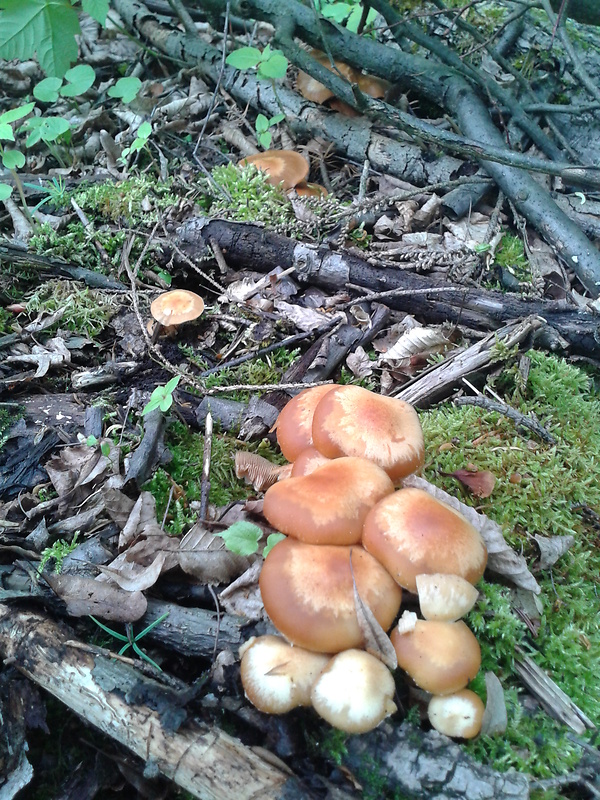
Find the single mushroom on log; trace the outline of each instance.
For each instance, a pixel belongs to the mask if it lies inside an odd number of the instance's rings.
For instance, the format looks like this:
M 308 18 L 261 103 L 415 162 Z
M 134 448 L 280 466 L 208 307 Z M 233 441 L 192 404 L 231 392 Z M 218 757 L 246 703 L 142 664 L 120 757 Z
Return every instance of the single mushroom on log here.
M 162 293 L 152 303 L 150 309 L 152 316 L 157 324 L 152 331 L 152 342 L 156 341 L 162 327 L 168 328 L 172 326 L 177 326 L 196 319 L 204 312 L 204 301 L 198 294 L 187 290 L 177 289 Z

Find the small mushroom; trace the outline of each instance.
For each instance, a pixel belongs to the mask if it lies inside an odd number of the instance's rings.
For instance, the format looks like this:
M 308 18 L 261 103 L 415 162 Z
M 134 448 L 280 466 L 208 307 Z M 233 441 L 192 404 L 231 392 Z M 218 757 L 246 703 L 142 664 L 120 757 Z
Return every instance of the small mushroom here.
M 282 714 L 298 706 L 311 706 L 311 689 L 315 681 L 331 657 L 323 654 L 311 652 L 298 647 L 293 647 L 278 636 L 266 635 L 257 638 L 253 637 L 240 648 L 241 664 L 241 677 L 246 697 L 260 711 L 272 714 Z
M 478 592 L 471 583 L 458 575 L 438 573 L 416 575 L 416 584 L 421 612 L 425 619 L 456 621 L 468 613 L 474 605 L 478 596 Z
M 317 545 L 351 545 L 359 542 L 364 522 L 369 510 L 382 498 L 394 492 L 394 487 L 387 473 L 375 464 L 364 459 L 346 457 L 329 461 L 309 474 L 301 477 L 292 477 L 270 486 L 264 496 L 263 513 L 269 523 L 283 533 L 304 542 Z
M 306 99 L 318 104 L 324 103 L 335 96 L 333 92 L 311 76 L 304 72 L 299 71 L 296 81 L 296 90 Z M 312 50 L 310 54 L 316 60 L 323 66 L 333 72 L 338 72 L 351 83 L 356 83 L 360 74 L 348 65 L 342 62 L 335 61 L 333 68 L 328 55 L 318 50 Z
M 377 658 L 362 650 L 351 649 L 340 653 L 331 659 L 314 684 L 311 692 L 312 704 L 318 714 L 333 726 L 349 733 L 363 733 L 371 730 L 397 709 L 393 699 L 395 687 L 392 675 L 385 665 Z
M 380 465 L 395 483 L 421 467 L 424 459 L 424 440 L 418 416 L 413 406 L 398 399 L 381 396 L 358 386 L 347 385 L 335 388 L 322 398 L 314 410 L 312 429 L 313 445 L 326 457 L 354 456 L 368 459 Z
M 336 388 L 334 383 L 320 386 L 312 387 L 302 391 L 288 402 L 284 407 L 278 417 L 274 427 L 281 452 L 288 461 L 294 462 L 302 451 L 313 444 L 312 437 L 312 427 L 314 411 L 317 405 L 326 394 Z
M 412 631 L 401 633 L 396 629 L 392 632 L 391 640 L 397 655 L 398 663 L 420 688 L 437 695 L 448 695 L 463 689 L 477 674 L 481 661 L 481 653 L 479 645 L 474 635 L 463 621 L 447 622 L 428 620 L 417 620 Z
M 480 732 L 485 709 L 481 698 L 471 690 L 465 689 L 459 692 L 449 695 L 432 697 L 428 706 L 427 713 L 432 726 L 439 732 L 451 737 L 457 737 L 467 739 L 476 737 Z
M 245 166 L 251 163 L 258 169 L 266 173 L 268 182 L 275 186 L 282 185 L 283 190 L 288 191 L 305 180 L 308 175 L 310 168 L 308 161 L 298 152 L 289 150 L 270 150 L 245 157 L 239 162 L 239 166 Z
M 328 196 L 327 188 L 319 184 L 303 182 L 294 187 L 294 191 L 301 197 L 315 197 L 319 198 Z
M 204 300 L 194 292 L 178 289 L 162 293 L 152 302 L 150 310 L 153 317 L 158 324 L 153 333 L 153 342 L 157 338 L 161 327 L 177 326 L 185 322 L 191 321 L 197 318 L 204 312 Z
M 362 538 L 363 547 L 382 563 L 399 584 L 412 592 L 417 592 L 416 576 L 425 573 L 449 573 L 458 575 L 474 585 L 483 575 L 487 561 L 487 550 L 480 534 L 460 513 L 423 490 L 414 488 L 404 488 L 385 498 L 372 508 L 365 521 Z
M 363 635 L 357 619 L 353 579 L 362 602 L 368 607 L 384 630 L 389 630 L 400 608 L 402 594 L 400 588 L 377 561 L 359 546 L 310 545 L 288 538 L 274 545 L 265 559 L 259 581 L 263 603 L 267 614 L 277 629 L 291 642 L 310 651 L 334 653 L 363 645 Z
M 382 99 L 390 88 L 390 84 L 385 80 L 369 75 L 361 74 L 358 79 L 358 88 L 364 93 L 375 99 Z

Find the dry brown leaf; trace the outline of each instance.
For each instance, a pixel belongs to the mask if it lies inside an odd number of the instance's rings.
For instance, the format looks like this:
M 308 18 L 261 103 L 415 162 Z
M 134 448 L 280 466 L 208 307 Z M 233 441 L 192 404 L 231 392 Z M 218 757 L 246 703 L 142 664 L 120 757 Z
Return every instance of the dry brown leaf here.
M 217 584 L 228 583 L 243 573 L 252 563 L 253 559 L 235 554 L 226 549 L 224 540 L 204 528 L 198 521 L 181 540 L 177 556 L 180 567 L 185 572 L 194 576 L 199 583 L 206 584 Z
M 488 551 L 488 568 L 504 577 L 517 586 L 531 591 L 535 594 L 539 594 L 542 590 L 536 580 L 529 570 L 524 558 L 513 551 L 504 539 L 500 525 L 427 481 L 415 475 L 411 475 L 404 479 L 403 486 L 419 488 L 430 493 L 432 496 L 463 514 L 467 519 L 480 533 Z
M 349 354 L 346 359 L 346 363 L 348 367 L 357 378 L 363 378 L 371 375 L 373 371 L 372 369 L 373 363 L 362 346 L 358 346 L 355 351 Z
M 61 575 L 48 574 L 44 577 L 57 595 L 66 605 L 69 615 L 77 617 L 91 615 L 100 617 L 106 620 L 125 622 L 133 622 L 139 619 L 146 613 L 147 601 L 141 591 L 126 591 L 111 584 L 100 582 L 94 579 L 67 574 Z
M 540 556 L 539 569 L 544 570 L 550 567 L 566 552 L 570 549 L 574 542 L 574 537 L 570 535 L 565 535 L 549 537 L 545 537 L 538 535 L 533 535 L 540 549 Z
M 357 588 L 352 567 L 352 559 L 350 553 L 350 562 L 352 577 L 354 598 L 358 625 L 363 637 L 364 649 L 382 662 L 391 670 L 395 670 L 398 664 L 396 652 L 386 632 L 379 623 L 371 610 L 361 598 Z
M 132 542 L 141 536 L 164 535 L 156 519 L 156 506 L 154 498 L 150 492 L 142 492 L 135 503 L 123 528 L 119 538 L 119 550 L 123 550 Z
M 127 560 L 127 552 L 121 554 L 109 565 L 105 566 L 97 565 L 102 574 L 97 577 L 96 582 L 113 581 L 128 592 L 143 591 L 154 585 L 163 570 L 167 556 L 164 552 L 158 553 L 150 565 L 146 567 Z
M 398 366 L 409 363 L 413 357 L 419 356 L 424 359 L 434 353 L 442 352 L 451 344 L 441 328 L 414 327 L 401 335 L 391 347 L 378 358 L 378 365 L 391 364 Z
M 485 677 L 487 699 L 482 722 L 481 735 L 493 736 L 505 732 L 507 727 L 507 713 L 503 689 L 499 680 L 495 674 L 491 672 L 486 672 Z
M 459 469 L 451 473 L 447 473 L 440 470 L 440 475 L 449 477 L 453 477 L 459 481 L 470 490 L 473 495 L 480 498 L 485 498 L 490 496 L 495 486 L 496 478 L 494 474 L 487 470 L 477 470 Z
M 258 559 L 236 580 L 219 594 L 219 599 L 223 607 L 228 613 L 240 616 L 244 616 L 252 620 L 264 619 L 266 615 L 258 583 L 259 576 L 262 568 L 263 559 Z

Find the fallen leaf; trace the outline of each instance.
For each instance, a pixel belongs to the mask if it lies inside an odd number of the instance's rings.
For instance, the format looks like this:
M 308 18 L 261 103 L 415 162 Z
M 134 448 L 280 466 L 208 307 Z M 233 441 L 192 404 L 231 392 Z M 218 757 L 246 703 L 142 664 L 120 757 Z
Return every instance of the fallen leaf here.
M 226 612 L 235 615 L 244 616 L 252 620 L 260 620 L 266 617 L 258 583 L 259 576 L 262 568 L 262 560 L 257 560 L 236 580 L 219 593 L 219 599 Z
M 147 601 L 141 591 L 129 592 L 108 583 L 100 582 L 95 579 L 67 574 L 61 575 L 47 574 L 45 578 L 53 590 L 63 601 L 66 605 L 69 615 L 77 617 L 91 615 L 100 617 L 107 620 L 125 622 L 133 622 L 139 619 L 147 612 Z
M 447 473 L 440 470 L 438 474 L 449 477 L 453 477 L 459 481 L 471 491 L 476 497 L 485 498 L 490 496 L 494 488 L 496 482 L 496 478 L 494 474 L 487 470 L 478 471 L 480 470 L 459 469 L 451 473 Z
M 491 672 L 486 672 L 485 679 L 487 699 L 482 722 L 481 735 L 493 736 L 504 733 L 507 727 L 507 713 L 503 689 L 499 680 L 495 674 Z
M 194 576 L 200 584 L 219 584 L 228 583 L 246 570 L 252 562 L 249 558 L 234 554 L 226 548 L 223 540 L 204 528 L 201 523 L 196 523 L 181 540 L 177 556 L 181 569 L 185 572 Z
M 373 373 L 372 367 L 373 363 L 362 346 L 358 346 L 355 351 L 349 354 L 346 359 L 346 363 L 348 367 L 356 377 L 360 379 L 369 376 Z
M 571 535 L 564 535 L 549 537 L 534 535 L 536 541 L 540 550 L 540 556 L 539 569 L 544 570 L 550 567 L 566 552 L 570 549 L 574 542 L 574 537 Z
M 146 567 L 127 560 L 127 552 L 120 554 L 109 566 L 96 565 L 102 574 L 95 580 L 100 583 L 104 580 L 113 581 L 128 592 L 143 591 L 154 585 L 163 570 L 167 554 L 163 552 L 158 553 L 150 565 Z
M 427 481 L 412 474 L 403 480 L 403 486 L 418 488 L 428 492 L 434 497 L 450 506 L 461 513 L 480 533 L 488 551 L 488 559 L 487 568 L 506 578 L 518 587 L 530 590 L 535 594 L 539 594 L 541 589 L 535 578 L 529 570 L 524 557 L 512 550 L 505 540 L 500 525 Z
M 353 590 L 358 625 L 363 637 L 364 649 L 382 662 L 391 670 L 395 670 L 398 666 L 396 651 L 387 634 L 380 624 L 371 610 L 361 598 L 357 588 L 352 567 L 352 559 L 350 554 L 350 564 L 352 576 Z

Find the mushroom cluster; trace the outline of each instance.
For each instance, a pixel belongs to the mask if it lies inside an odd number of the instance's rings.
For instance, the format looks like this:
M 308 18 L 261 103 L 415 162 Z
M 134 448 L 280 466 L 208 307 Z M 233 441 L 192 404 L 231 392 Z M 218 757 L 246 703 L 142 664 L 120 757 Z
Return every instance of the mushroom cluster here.
M 278 640 L 276 663 L 250 656 L 262 639 L 243 651 L 242 679 L 248 699 L 263 710 L 268 710 L 263 700 L 255 701 L 255 684 L 264 682 L 266 695 L 279 692 L 269 682 L 285 675 L 301 700 L 294 705 L 310 705 L 331 724 L 348 732 L 368 731 L 395 710 L 392 672 L 376 657 L 365 652 L 364 632 L 357 609 L 358 602 L 387 633 L 400 611 L 403 589 L 418 594 L 422 619 L 406 611 L 390 636 L 399 665 L 417 686 L 433 695 L 428 712 L 432 725 L 440 731 L 467 738 L 478 734 L 481 719 L 480 706 L 465 687 L 479 670 L 481 655 L 475 636 L 460 618 L 472 608 L 478 595 L 474 585 L 484 573 L 488 553 L 479 533 L 462 514 L 418 488 L 398 488 L 403 478 L 423 467 L 424 441 L 417 414 L 411 405 L 352 386 L 327 385 L 304 390 L 285 406 L 276 423 L 277 440 L 285 457 L 293 464 L 289 474 L 266 490 L 262 512 L 271 525 L 287 535 L 266 557 L 259 581 L 265 612 L 286 641 Z M 311 665 L 308 678 L 289 674 L 296 657 Z M 288 710 L 288 702 L 275 708 L 271 714 Z M 452 727 L 453 720 L 463 721 L 459 728 Z

